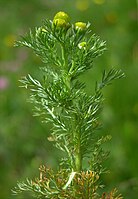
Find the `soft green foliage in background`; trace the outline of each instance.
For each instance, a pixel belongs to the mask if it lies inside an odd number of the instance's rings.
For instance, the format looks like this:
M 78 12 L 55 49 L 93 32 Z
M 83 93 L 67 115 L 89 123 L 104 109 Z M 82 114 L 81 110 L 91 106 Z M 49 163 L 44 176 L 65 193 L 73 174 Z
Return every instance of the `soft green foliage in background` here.
M 104 130 L 112 135 L 113 139 L 110 146 L 112 153 L 109 162 L 111 172 L 106 180 L 112 186 L 119 184 L 119 188 L 126 198 L 136 199 L 138 194 L 137 187 L 137 176 L 138 160 L 137 156 L 138 152 L 137 144 L 138 140 L 138 126 L 137 122 L 138 114 L 138 96 L 137 92 L 138 86 L 137 82 L 138 76 L 137 60 L 138 48 L 136 43 L 137 31 L 136 12 L 137 6 L 135 1 L 122 0 L 122 1 L 115 0 L 111 1 L 107 0 L 89 0 L 85 1 L 81 0 L 67 1 L 60 0 L 38 1 L 19 1 L 15 0 L 11 2 L 2 0 L 0 4 L 0 21 L 1 25 L 0 38 L 0 74 L 1 80 L 0 113 L 0 172 L 1 176 L 0 181 L 0 198 L 12 198 L 10 190 L 19 178 L 26 176 L 34 176 L 38 167 L 41 163 L 49 162 L 49 164 L 57 164 L 56 151 L 51 151 L 51 146 L 45 138 L 49 129 L 42 125 L 39 120 L 33 117 L 30 105 L 26 101 L 27 95 L 22 89 L 18 88 L 19 84 L 18 79 L 29 71 L 37 74 L 37 65 L 41 66 L 41 62 L 31 52 L 26 50 L 15 49 L 12 47 L 16 37 L 28 31 L 28 27 L 33 27 L 37 24 L 40 24 L 41 19 L 50 17 L 60 10 L 64 10 L 72 16 L 72 21 L 90 21 L 94 26 L 94 31 L 107 41 L 108 51 L 94 64 L 98 66 L 96 73 L 87 73 L 82 79 L 87 79 L 88 91 L 90 93 L 93 87 L 92 81 L 95 82 L 104 66 L 119 66 L 125 71 L 126 77 L 123 81 L 117 82 L 110 88 L 108 88 L 105 94 L 107 100 L 105 110 L 103 117 L 105 123 Z M 56 157 L 54 163 L 50 156 Z

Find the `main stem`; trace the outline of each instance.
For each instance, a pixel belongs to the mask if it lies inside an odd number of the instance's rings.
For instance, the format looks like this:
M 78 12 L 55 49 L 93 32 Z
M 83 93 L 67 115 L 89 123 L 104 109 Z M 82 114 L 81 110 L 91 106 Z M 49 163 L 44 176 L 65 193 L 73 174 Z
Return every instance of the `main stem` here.
M 61 43 L 60 46 L 61 44 L 61 54 L 63 63 L 63 67 L 66 71 L 67 64 L 68 66 L 67 59 L 67 55 L 64 44 Z
M 76 142 L 74 146 L 75 152 L 74 169 L 75 171 L 80 172 L 82 169 L 82 160 L 81 147 L 80 132 L 79 130 L 75 132 L 74 135 L 74 139 L 77 140 L 77 144 Z M 70 82 L 71 84 L 70 80 L 71 81 L 68 75 L 68 59 L 67 52 L 66 52 L 64 44 L 61 44 L 61 52 L 63 63 L 63 69 L 64 81 L 69 90 L 70 90 L 70 84 L 71 86 Z
M 70 79 L 68 73 L 68 57 L 65 47 L 65 45 L 61 43 L 60 46 L 61 44 L 61 49 L 62 63 L 63 61 L 62 65 L 63 69 L 62 67 L 62 73 L 64 81 L 64 82 L 69 90 L 70 90 Z
M 74 147 L 75 149 L 75 169 L 78 173 L 79 172 L 82 170 L 82 160 L 81 147 L 80 136 L 80 132 L 76 132 L 75 134 L 75 138 L 77 141 L 77 142 Z

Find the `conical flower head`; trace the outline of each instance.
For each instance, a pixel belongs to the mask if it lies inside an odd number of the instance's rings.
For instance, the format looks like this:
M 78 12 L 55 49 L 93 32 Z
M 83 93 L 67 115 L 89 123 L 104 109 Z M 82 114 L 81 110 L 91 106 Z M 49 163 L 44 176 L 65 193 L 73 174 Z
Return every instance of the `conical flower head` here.
M 61 11 L 59 12 L 54 16 L 54 20 L 59 19 L 66 20 L 64 21 L 68 23 L 70 20 L 69 16 L 67 16 L 69 15 L 64 12 Z
M 56 27 L 60 28 L 64 28 L 68 29 L 70 26 L 69 20 L 69 16 L 64 12 L 59 12 L 54 16 L 53 23 L 55 26 L 56 24 Z

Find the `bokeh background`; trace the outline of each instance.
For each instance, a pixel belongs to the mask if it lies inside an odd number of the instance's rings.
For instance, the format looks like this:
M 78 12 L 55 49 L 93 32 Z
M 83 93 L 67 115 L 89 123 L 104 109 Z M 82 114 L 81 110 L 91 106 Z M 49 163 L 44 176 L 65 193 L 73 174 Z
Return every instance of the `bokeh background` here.
M 105 88 L 105 107 L 102 116 L 104 126 L 103 133 L 112 134 L 112 140 L 107 146 L 111 151 L 111 155 L 106 165 L 110 169 L 110 173 L 103 178 L 108 189 L 116 187 L 122 192 L 125 199 L 138 199 L 138 43 L 137 39 L 138 33 L 138 24 L 137 1 L 133 0 L 39 0 L 13 0 L 9 1 L 1 0 L 0 3 L 0 199 L 11 199 L 16 197 L 11 195 L 11 189 L 16 185 L 16 181 L 25 179 L 27 177 L 38 176 L 38 168 L 40 164 L 47 164 L 56 167 L 60 154 L 56 149 L 52 148 L 52 144 L 47 141 L 47 137 L 50 130 L 50 126 L 42 124 L 40 119 L 32 116 L 32 106 L 27 102 L 28 94 L 26 90 L 19 88 L 20 84 L 18 80 L 23 76 L 29 73 L 36 74 L 37 68 L 42 64 L 32 52 L 24 48 L 21 49 L 13 47 L 14 41 L 27 32 L 31 28 L 42 25 L 42 19 L 47 18 L 52 19 L 55 13 L 62 10 L 68 13 L 71 17 L 72 22 L 79 21 L 92 22 L 92 31 L 99 35 L 102 39 L 107 41 L 108 49 L 104 55 L 95 61 L 95 69 L 88 72 L 82 78 L 86 83 L 88 93 L 92 93 L 93 83 L 99 78 L 103 70 L 113 67 L 121 68 L 126 73 L 126 78 L 115 82 L 112 86 Z

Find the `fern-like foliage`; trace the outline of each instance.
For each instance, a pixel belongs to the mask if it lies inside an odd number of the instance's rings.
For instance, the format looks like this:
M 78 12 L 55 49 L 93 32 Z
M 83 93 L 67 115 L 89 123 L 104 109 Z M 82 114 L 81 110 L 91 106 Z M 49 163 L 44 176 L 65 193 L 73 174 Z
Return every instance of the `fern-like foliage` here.
M 101 81 L 96 82 L 95 89 L 91 96 L 84 92 L 85 84 L 80 82 L 79 77 L 82 74 L 93 67 L 94 60 L 99 56 L 101 56 L 106 49 L 106 43 L 94 34 L 91 34 L 90 23 L 86 24 L 82 22 L 71 24 L 68 20 L 67 14 L 63 12 L 59 12 L 55 17 L 53 21 L 49 20 L 45 20 L 43 26 L 30 31 L 21 41 L 16 42 L 16 46 L 24 46 L 32 49 L 37 56 L 39 56 L 44 64 L 40 71 L 43 75 L 43 79 L 35 78 L 30 74 L 21 79 L 22 86 L 30 90 L 30 102 L 33 103 L 34 109 L 34 114 L 37 116 L 41 116 L 43 122 L 51 122 L 53 126 L 49 140 L 54 141 L 56 147 L 65 152 L 66 154 L 60 164 L 63 168 L 56 173 L 43 167 L 40 169 L 43 174 L 40 179 L 33 181 L 27 180 L 26 183 L 18 183 L 17 187 L 15 188 L 14 193 L 23 192 L 24 190 L 33 192 L 36 198 L 49 198 L 53 199 L 64 198 L 77 199 L 75 198 L 95 199 L 99 198 L 97 190 L 100 186 L 98 182 L 100 175 L 105 171 L 102 165 L 102 161 L 107 158 L 107 152 L 104 152 L 102 145 L 110 136 L 100 138 L 97 132 L 101 127 L 101 123 L 99 121 L 99 115 L 103 107 L 103 100 L 104 100 L 102 91 L 105 86 L 110 85 L 112 81 L 123 77 L 124 75 L 121 70 L 119 70 L 112 68 L 108 72 L 104 71 L 101 78 Z M 83 162 L 83 158 L 89 158 L 89 167 L 87 171 L 84 171 Z M 102 198 L 108 198 L 107 197 L 103 195 Z
M 97 173 L 90 170 L 88 171 L 74 172 L 68 173 L 66 169 L 61 169 L 56 173 L 51 169 L 43 165 L 39 168 L 40 172 L 40 177 L 33 180 L 31 180 L 27 179 L 26 182 L 21 182 L 17 183 L 17 187 L 13 190 L 13 194 L 18 194 L 23 192 L 26 191 L 31 194 L 34 198 L 39 198 L 44 199 L 42 198 L 61 199 L 122 199 L 122 195 L 118 194 L 116 189 L 113 190 L 109 193 L 103 193 L 101 198 L 100 196 L 97 192 L 97 190 L 100 186 L 100 182 L 99 176 Z

